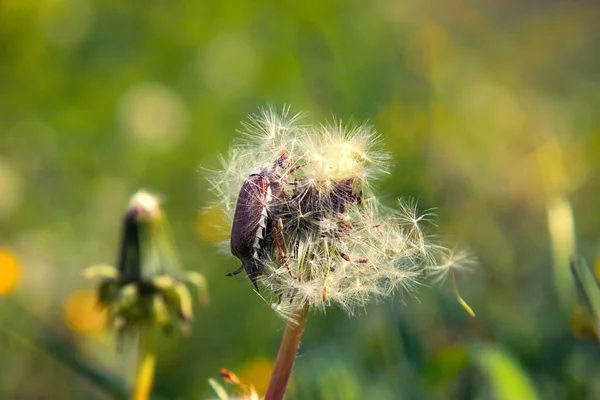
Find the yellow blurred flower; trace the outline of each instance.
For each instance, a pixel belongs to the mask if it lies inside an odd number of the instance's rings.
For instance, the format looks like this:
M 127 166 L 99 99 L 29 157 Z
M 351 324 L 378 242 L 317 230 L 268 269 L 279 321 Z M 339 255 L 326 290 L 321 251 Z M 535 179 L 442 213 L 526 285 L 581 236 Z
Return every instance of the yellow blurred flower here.
M 245 382 L 251 382 L 254 386 L 259 396 L 263 398 L 266 393 L 271 375 L 274 367 L 274 361 L 268 358 L 257 358 L 249 361 L 243 366 L 239 373 L 240 378 Z
M 15 256 L 9 251 L 4 249 L 0 249 L 0 295 L 8 294 L 13 291 L 19 279 L 20 271 L 19 264 Z
M 239 375 L 244 382 L 251 382 L 255 388 L 257 393 L 261 398 L 265 396 L 267 390 L 272 372 L 274 368 L 274 360 L 264 357 L 259 358 L 255 358 L 246 363 L 241 369 Z M 293 395 L 295 391 L 295 382 L 291 376 L 287 387 L 286 394 Z
M 79 290 L 72 293 L 67 300 L 64 309 L 65 314 L 64 318 L 66 323 L 72 330 L 89 337 L 96 337 L 100 336 L 106 332 L 107 322 L 107 312 L 99 306 L 97 295 L 95 291 L 87 290 Z

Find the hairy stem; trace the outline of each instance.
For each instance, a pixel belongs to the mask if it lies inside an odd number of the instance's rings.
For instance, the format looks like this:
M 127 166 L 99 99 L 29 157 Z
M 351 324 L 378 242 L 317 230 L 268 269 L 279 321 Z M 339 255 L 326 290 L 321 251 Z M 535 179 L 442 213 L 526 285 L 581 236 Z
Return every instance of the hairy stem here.
M 265 400 L 281 400 L 285 392 L 291 372 L 299 344 L 306 321 L 308 313 L 308 305 L 306 305 L 300 310 L 292 314 L 289 319 L 282 340 L 271 377 L 265 398 Z
M 135 384 L 135 388 L 131 398 L 133 400 L 149 400 L 153 381 L 154 373 L 156 362 L 156 341 L 155 332 L 151 324 L 143 324 L 140 329 L 139 346 L 137 373 Z

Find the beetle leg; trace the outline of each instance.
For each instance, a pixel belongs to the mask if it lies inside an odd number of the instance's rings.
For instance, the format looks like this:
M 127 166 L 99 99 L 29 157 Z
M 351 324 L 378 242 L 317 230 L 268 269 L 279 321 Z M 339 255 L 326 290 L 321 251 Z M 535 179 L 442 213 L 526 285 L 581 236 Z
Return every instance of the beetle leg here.
M 242 272 L 244 270 L 244 266 L 242 264 L 237 270 L 227 273 L 226 276 L 235 276 Z
M 274 233 L 274 238 L 279 251 L 279 254 L 282 259 L 287 270 L 289 274 L 292 279 L 297 279 L 293 275 L 290 268 L 287 260 L 287 256 L 284 250 L 280 240 L 279 235 L 280 231 L 283 231 L 283 223 L 280 217 L 277 221 L 273 221 Z
M 349 255 L 348 255 L 345 253 L 339 253 L 340 257 L 346 261 L 349 262 L 359 264 L 365 264 L 369 262 L 369 260 L 365 258 L 361 259 L 352 260 Z
M 287 173 L 291 173 L 295 172 L 299 169 L 305 166 L 307 164 L 305 163 L 297 166 L 293 166 L 293 165 L 289 167 L 289 169 L 285 172 Z
M 363 192 L 361 189 L 360 191 L 356 196 L 356 200 L 357 204 L 362 204 L 363 199 L 364 197 Z

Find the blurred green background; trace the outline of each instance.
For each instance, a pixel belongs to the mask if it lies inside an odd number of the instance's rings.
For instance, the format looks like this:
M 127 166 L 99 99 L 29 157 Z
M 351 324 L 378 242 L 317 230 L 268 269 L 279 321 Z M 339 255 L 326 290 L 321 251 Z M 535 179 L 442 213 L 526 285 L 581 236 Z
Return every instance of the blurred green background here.
M 436 207 L 438 235 L 449 244 L 467 245 L 480 260 L 477 269 L 457 275 L 459 290 L 478 315 L 472 320 L 455 300 L 449 283 L 421 287 L 416 298 L 404 295 L 370 307 L 351 319 L 337 310 L 310 316 L 294 374 L 289 399 L 600 399 L 600 349 L 589 315 L 577 296 L 567 261 L 576 252 L 594 268 L 600 253 L 600 156 L 600 5 L 593 1 L 416 1 L 232 1 L 0 0 L 0 399 L 101 399 L 126 396 L 134 365 L 134 345 L 117 352 L 114 338 L 102 330 L 103 317 L 94 306 L 93 283 L 82 279 L 81 270 L 92 263 L 115 263 L 122 215 L 130 195 L 142 187 L 163 197 L 183 267 L 205 274 L 212 294 L 209 308 L 195 304 L 196 319 L 191 336 L 174 335 L 161 341 L 154 394 L 161 399 L 202 399 L 214 396 L 207 383 L 224 366 L 264 390 L 285 323 L 252 291 L 246 278 L 223 276 L 239 264 L 232 256 L 220 254 L 214 243 L 224 237 L 213 225 L 219 216 L 202 211 L 212 202 L 204 170 L 218 167 L 245 116 L 268 104 L 308 112 L 310 122 L 336 117 L 370 122 L 382 135 L 395 163 L 380 190 L 389 206 L 398 198 L 417 197 L 421 209 Z

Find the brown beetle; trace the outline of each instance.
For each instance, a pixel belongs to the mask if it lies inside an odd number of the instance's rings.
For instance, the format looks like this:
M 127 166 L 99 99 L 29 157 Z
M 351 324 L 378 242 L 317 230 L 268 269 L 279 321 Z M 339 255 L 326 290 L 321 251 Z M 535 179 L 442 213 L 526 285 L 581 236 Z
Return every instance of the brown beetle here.
M 257 278 L 262 273 L 264 262 L 273 244 L 277 245 L 280 255 L 289 273 L 293 278 L 279 235 L 283 232 L 283 221 L 278 215 L 281 211 L 282 202 L 289 197 L 283 191 L 282 184 L 295 186 L 286 180 L 288 174 L 295 171 L 299 168 L 291 165 L 284 150 L 274 164 L 270 170 L 264 169 L 259 173 L 250 175 L 242 185 L 238 198 L 232 226 L 230 243 L 231 251 L 243 264 L 239 269 L 228 274 L 228 276 L 238 275 L 244 269 L 256 289 L 258 292 Z
M 244 269 L 258 292 L 257 277 L 262 273 L 263 263 L 268 247 L 270 232 L 269 225 L 268 206 L 272 198 L 271 181 L 267 170 L 260 173 L 251 175 L 243 184 L 238 197 L 232 227 L 230 243 L 232 254 L 242 261 L 242 266 L 237 270 L 227 275 L 236 275 Z

